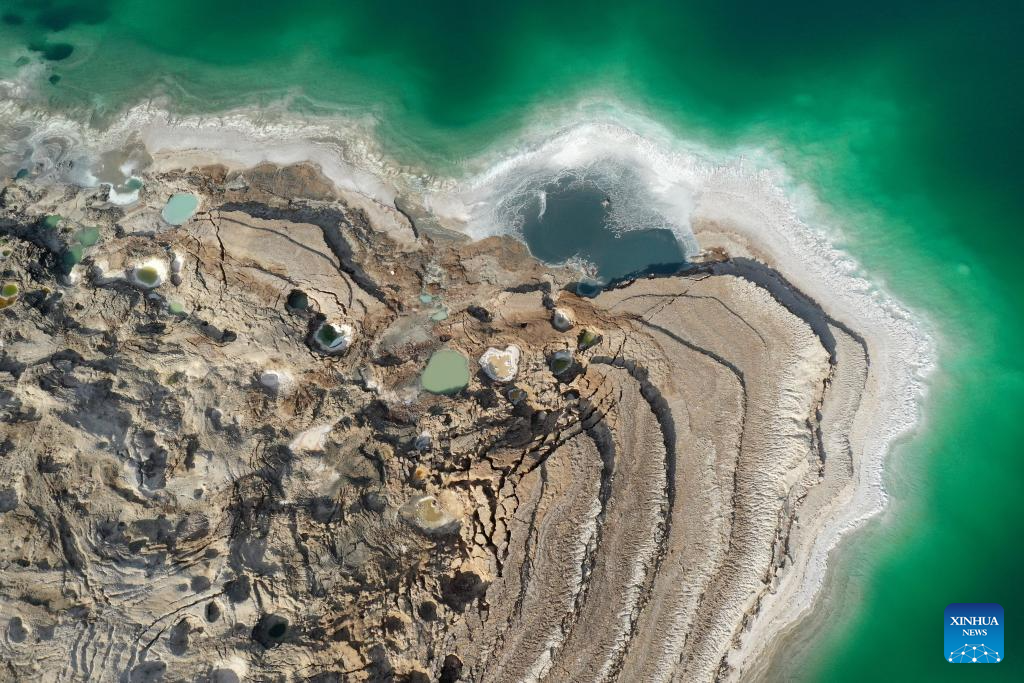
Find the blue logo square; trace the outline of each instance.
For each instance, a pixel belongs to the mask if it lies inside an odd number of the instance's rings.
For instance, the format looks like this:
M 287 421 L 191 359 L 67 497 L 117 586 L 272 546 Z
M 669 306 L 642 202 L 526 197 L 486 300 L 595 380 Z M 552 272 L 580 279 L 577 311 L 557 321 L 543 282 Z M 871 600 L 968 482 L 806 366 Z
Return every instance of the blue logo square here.
M 1004 657 L 1004 628 L 1003 624 L 1004 612 L 1002 607 L 995 603 L 951 603 L 945 608 L 944 633 L 944 659 L 951 663 L 1000 663 Z

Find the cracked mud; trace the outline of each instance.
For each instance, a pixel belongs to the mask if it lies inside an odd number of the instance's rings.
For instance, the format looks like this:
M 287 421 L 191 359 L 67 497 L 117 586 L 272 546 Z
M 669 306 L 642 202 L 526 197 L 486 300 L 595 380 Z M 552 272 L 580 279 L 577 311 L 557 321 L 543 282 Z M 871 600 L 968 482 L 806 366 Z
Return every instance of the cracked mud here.
M 339 193 L 310 167 L 260 167 L 240 173 L 213 166 L 148 178 L 142 207 L 126 212 L 105 202 L 104 192 L 10 182 L 0 198 L 0 229 L 11 252 L 0 266 L 20 292 L 0 313 L 0 529 L 6 550 L 0 558 L 0 679 L 47 681 L 628 681 L 732 679 L 738 675 L 731 657 L 815 532 L 815 519 L 850 493 L 857 445 L 850 435 L 869 365 L 865 343 L 764 263 L 719 249 L 680 275 L 625 282 L 589 300 L 571 294 L 575 272 L 541 265 L 510 237 L 475 241 L 414 227 L 405 213 Z M 419 383 L 428 358 L 442 348 L 462 354 L 471 372 L 467 385 L 452 394 L 430 394 Z M 195 218 L 176 228 L 159 221 L 159 202 L 178 190 L 201 197 Z M 511 380 L 494 382 L 476 362 L 488 348 L 520 350 Z M 100 238 L 71 270 L 61 266 L 68 238 L 82 226 L 97 226 Z M 130 270 L 152 260 L 167 272 L 155 288 L 132 283 Z M 326 323 L 345 344 L 317 343 Z

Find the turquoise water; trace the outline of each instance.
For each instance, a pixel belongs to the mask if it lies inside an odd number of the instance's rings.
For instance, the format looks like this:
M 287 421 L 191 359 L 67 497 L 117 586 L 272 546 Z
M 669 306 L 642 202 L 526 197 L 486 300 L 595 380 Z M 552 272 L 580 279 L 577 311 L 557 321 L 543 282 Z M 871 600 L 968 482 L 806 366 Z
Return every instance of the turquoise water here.
M 222 110 L 246 105 L 280 103 L 307 114 L 369 116 L 388 156 L 434 172 L 457 171 L 464 160 L 512 145 L 527 125 L 586 98 L 608 98 L 656 120 L 676 136 L 721 150 L 758 150 L 785 164 L 795 196 L 817 196 L 824 219 L 842 229 L 840 245 L 941 332 L 940 356 L 921 433 L 895 450 L 886 472 L 891 508 L 839 550 L 830 580 L 836 615 L 794 641 L 775 669 L 776 678 L 810 680 L 960 680 L 966 672 L 939 660 L 941 612 L 948 602 L 1000 602 L 1014 624 L 1024 608 L 1018 568 L 1024 558 L 1016 542 L 1024 523 L 1016 502 L 1024 475 L 1022 406 L 1024 379 L 1020 254 L 1024 246 L 1022 172 L 1024 97 L 1019 66 L 1024 7 L 1021 3 L 904 2 L 662 3 L 658 2 L 380 3 L 203 1 L 156 3 L 125 0 L 1 2 L 0 78 L 22 78 L 36 87 L 35 104 L 102 126 L 127 106 L 155 96 L 180 113 Z M 1005 662 L 970 674 L 996 680 L 1024 679 L 1021 630 L 1010 625 Z
M 189 193 L 176 193 L 169 198 L 161 213 L 163 220 L 172 225 L 181 225 L 191 218 L 198 206 L 198 197 Z

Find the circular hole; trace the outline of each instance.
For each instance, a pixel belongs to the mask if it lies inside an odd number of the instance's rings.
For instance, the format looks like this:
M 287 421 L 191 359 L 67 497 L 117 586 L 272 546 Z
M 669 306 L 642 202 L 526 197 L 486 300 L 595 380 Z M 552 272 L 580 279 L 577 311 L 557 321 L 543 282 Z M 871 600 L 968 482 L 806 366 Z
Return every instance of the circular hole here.
M 292 309 L 297 310 L 304 310 L 308 308 L 309 303 L 308 296 L 303 292 L 299 290 L 292 290 L 288 296 L 287 301 L 287 306 Z

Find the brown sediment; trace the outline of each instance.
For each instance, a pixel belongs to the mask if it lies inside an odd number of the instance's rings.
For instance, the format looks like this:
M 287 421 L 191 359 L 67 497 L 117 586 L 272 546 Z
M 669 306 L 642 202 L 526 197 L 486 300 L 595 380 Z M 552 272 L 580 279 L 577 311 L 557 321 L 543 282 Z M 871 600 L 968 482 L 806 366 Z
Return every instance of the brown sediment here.
M 0 225 L 15 246 L 5 263 L 26 284 L 16 304 L 4 310 L 0 367 L 1 449 L 0 530 L 10 550 L 0 572 L 4 660 L 12 676 L 45 680 L 115 680 L 125 672 L 165 671 L 168 678 L 195 680 L 226 670 L 253 680 L 434 680 L 444 676 L 476 681 L 710 680 L 735 678 L 754 670 L 741 653 L 748 633 L 769 640 L 774 617 L 763 609 L 807 551 L 824 513 L 848 499 L 855 476 L 855 422 L 868 367 L 867 347 L 854 331 L 828 315 L 768 265 L 717 244 L 712 258 L 677 276 L 628 282 L 587 300 L 566 291 L 575 273 L 542 265 L 510 237 L 467 242 L 415 230 L 404 213 L 338 193 L 312 167 L 264 167 L 241 173 L 214 167 L 147 178 L 154 206 L 122 211 L 85 190 L 44 191 L 25 181 L 4 188 Z M 519 350 L 514 378 L 496 383 L 482 369 L 454 396 L 421 392 L 419 376 L 433 351 L 448 347 L 472 359 L 511 346 Z M 61 235 L 38 236 L 38 216 L 60 213 L 68 224 L 98 225 L 103 237 L 68 278 L 57 268 Z M 178 228 L 158 224 L 155 198 L 173 191 L 195 192 L 205 210 Z M 181 258 L 173 276 L 142 292 L 130 282 L 134 264 Z M 340 319 L 354 327 L 351 343 L 339 354 L 319 353 L 315 332 Z M 449 317 L 437 323 L 422 293 L 441 298 Z M 573 328 L 551 324 L 555 305 L 572 311 Z M 269 369 L 290 379 L 270 392 L 259 380 Z M 168 298 L 183 302 L 188 315 L 167 315 Z M 574 360 L 564 372 L 551 372 L 557 353 Z

